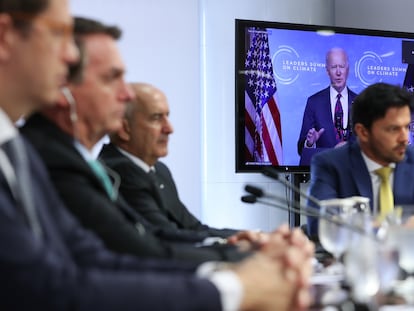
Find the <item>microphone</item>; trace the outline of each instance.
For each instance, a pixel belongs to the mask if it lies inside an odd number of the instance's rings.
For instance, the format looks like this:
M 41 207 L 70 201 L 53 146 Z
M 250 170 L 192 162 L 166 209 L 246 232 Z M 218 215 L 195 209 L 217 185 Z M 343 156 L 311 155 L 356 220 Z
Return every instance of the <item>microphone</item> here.
M 241 201 L 247 203 L 256 203 L 257 201 L 257 197 L 254 195 L 245 195 L 241 197 Z
M 246 185 L 245 188 L 245 190 L 253 195 L 253 196 L 260 197 L 264 196 L 264 194 L 263 190 L 255 186 L 250 185 Z
M 323 219 L 327 221 L 346 228 L 354 232 L 359 234 L 372 236 L 376 240 L 376 236 L 369 234 L 362 228 L 358 226 L 345 222 L 338 218 L 333 214 L 321 214 L 318 208 L 310 207 L 303 207 L 299 204 L 294 203 L 294 206 L 285 206 L 285 199 L 279 196 L 273 195 L 267 193 L 261 189 L 255 186 L 250 185 L 246 185 L 245 190 L 252 194 L 240 197 L 243 202 L 252 204 L 259 203 L 301 215 L 306 216 L 314 217 L 319 219 Z M 272 202 L 265 200 L 265 198 L 273 200 Z M 317 200 L 319 205 L 321 203 Z
M 251 185 L 246 185 L 245 190 L 252 194 L 241 197 L 241 200 L 246 203 L 254 203 L 258 202 L 266 204 L 268 202 L 260 199 L 261 198 L 266 198 L 275 200 L 279 202 L 279 204 L 286 204 L 285 198 L 279 196 L 266 193 L 258 187 Z M 301 215 L 314 217 L 318 217 L 321 215 L 318 209 L 311 207 L 306 207 L 306 208 L 299 206 L 287 207 L 283 205 L 279 207 L 287 211 L 291 211 Z
M 291 211 L 301 215 L 308 216 L 318 216 L 311 211 L 307 211 L 299 208 L 286 206 L 281 203 L 269 202 L 254 195 L 245 195 L 241 197 L 241 201 L 243 202 L 252 204 L 257 203 L 262 203 L 262 204 L 274 207 L 291 212 Z M 281 201 L 285 199 L 279 198 L 277 199 Z

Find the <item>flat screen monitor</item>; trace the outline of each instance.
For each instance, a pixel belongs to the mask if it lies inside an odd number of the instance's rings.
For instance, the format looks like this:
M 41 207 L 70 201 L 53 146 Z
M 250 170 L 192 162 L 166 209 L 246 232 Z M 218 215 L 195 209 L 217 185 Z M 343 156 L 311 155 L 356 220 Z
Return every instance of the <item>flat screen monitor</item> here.
M 352 107 L 352 98 L 369 85 L 378 82 L 405 85 L 412 90 L 412 69 L 408 64 L 414 64 L 414 33 L 348 28 L 261 21 L 243 20 L 237 19 L 235 23 L 235 54 L 236 172 L 260 172 L 266 166 L 271 166 L 282 172 L 308 172 L 312 155 L 335 146 L 335 144 L 326 143 L 305 148 L 299 139 L 308 99 L 316 93 L 322 93 L 325 102 L 319 105 L 326 107 L 325 111 L 319 110 L 315 113 L 315 118 L 331 118 L 333 126 L 329 124 L 322 135 L 326 138 L 336 130 L 334 121 L 336 116 L 333 112 L 332 101 L 327 95 L 331 82 L 326 66 L 326 53 L 333 49 L 345 51 L 348 58 L 349 70 L 346 84 L 349 94 L 349 106 Z M 345 134 L 352 138 L 352 123 L 350 119 L 343 128 Z

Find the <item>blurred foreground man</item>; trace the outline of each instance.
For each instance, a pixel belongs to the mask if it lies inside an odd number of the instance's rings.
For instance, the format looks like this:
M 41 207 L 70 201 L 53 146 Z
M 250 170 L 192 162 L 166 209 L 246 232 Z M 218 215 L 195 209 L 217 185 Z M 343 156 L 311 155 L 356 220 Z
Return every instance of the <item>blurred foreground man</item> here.
M 38 151 L 46 165 L 52 180 L 65 205 L 77 218 L 83 226 L 95 232 L 110 250 L 142 257 L 183 259 L 198 262 L 209 260 L 237 261 L 251 254 L 250 250 L 241 250 L 238 246 L 228 244 L 208 245 L 201 247 L 197 244 L 205 235 L 189 230 L 173 230 L 169 228 L 157 227 L 151 224 L 129 206 L 118 193 L 118 186 L 121 180 L 117 173 L 106 169 L 101 163 L 95 160 L 92 154 L 92 148 L 105 134 L 110 133 L 121 127 L 126 102 L 132 99 L 133 94 L 124 80 L 125 67 L 116 44 L 121 32 L 117 27 L 104 24 L 90 19 L 76 17 L 74 27 L 76 40 L 83 46 L 86 60 L 81 79 L 70 81 L 63 91 L 66 97 L 61 99 L 56 106 L 46 108 L 27 119 L 22 131 Z
M 255 255 L 239 264 L 208 272 L 204 269 L 204 275 L 210 279 L 194 276 L 195 265 L 155 260 L 141 260 L 132 257 L 116 255 L 106 250 L 98 238 L 82 228 L 66 210 L 55 192 L 41 161 L 32 147 L 22 140 L 13 124 L 22 115 L 27 116 L 37 109 L 53 105 L 58 101 L 60 87 L 64 84 L 68 65 L 79 58 L 72 39 L 72 24 L 66 0 L 0 0 L 0 134 L 0 244 L 0 271 L 2 278 L 0 289 L 0 310 L 122 310 L 282 310 L 305 309 L 309 303 L 306 286 L 308 261 L 313 249 L 302 236 L 287 231 L 273 234 L 263 244 L 263 252 Z M 230 282 L 234 285 L 229 291 Z

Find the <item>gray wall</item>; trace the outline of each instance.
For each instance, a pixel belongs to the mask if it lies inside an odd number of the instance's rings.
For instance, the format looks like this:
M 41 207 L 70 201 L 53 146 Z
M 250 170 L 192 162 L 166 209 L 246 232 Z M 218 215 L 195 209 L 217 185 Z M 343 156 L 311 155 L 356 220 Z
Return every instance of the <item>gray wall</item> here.
M 414 1 L 410 0 L 335 0 L 335 23 L 337 26 L 362 28 L 410 32 L 414 32 L 413 11 L 414 13 Z
M 76 14 L 97 18 L 120 26 L 125 31 L 120 45 L 128 70 L 127 77 L 128 81 L 145 81 L 155 84 L 166 92 L 171 106 L 171 119 L 176 131 L 171 138 L 169 156 L 164 159 L 173 171 L 182 199 L 193 213 L 211 225 L 263 229 L 268 230 L 287 220 L 286 213 L 276 211 L 269 207 L 245 205 L 239 201 L 245 183 L 254 183 L 266 189 L 290 197 L 284 187 L 256 174 L 234 174 L 234 167 L 234 22 L 235 18 L 279 21 L 391 30 L 414 31 L 411 15 L 414 10 L 413 0 L 210 0 L 151 0 L 71 0 L 72 11 Z

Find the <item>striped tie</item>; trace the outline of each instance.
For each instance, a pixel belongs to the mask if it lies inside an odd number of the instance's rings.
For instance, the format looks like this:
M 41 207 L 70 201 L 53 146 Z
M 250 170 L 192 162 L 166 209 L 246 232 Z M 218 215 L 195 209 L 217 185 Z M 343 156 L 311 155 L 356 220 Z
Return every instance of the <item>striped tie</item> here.
M 342 105 L 340 100 L 342 95 L 339 92 L 337 95 L 337 99 L 335 107 L 334 120 L 335 118 L 334 123 L 336 131 L 336 139 L 337 143 L 338 143 L 344 140 L 343 130 L 343 110 Z

